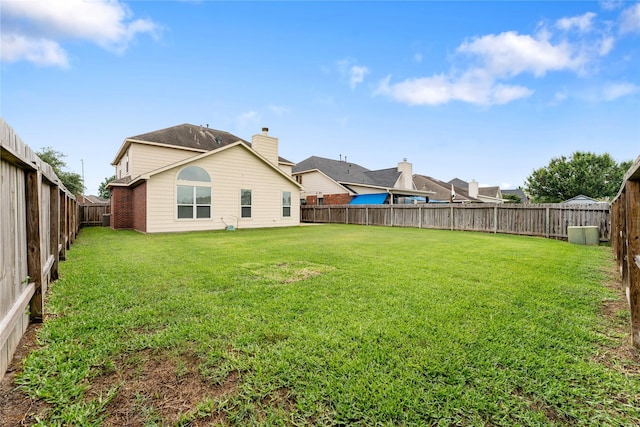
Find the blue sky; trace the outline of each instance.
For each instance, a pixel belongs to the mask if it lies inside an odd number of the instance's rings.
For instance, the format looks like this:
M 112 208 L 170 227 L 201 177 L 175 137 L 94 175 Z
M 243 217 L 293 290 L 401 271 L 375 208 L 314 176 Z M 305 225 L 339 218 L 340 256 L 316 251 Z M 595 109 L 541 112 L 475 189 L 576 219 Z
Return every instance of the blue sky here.
M 455 177 L 510 189 L 523 185 L 533 170 L 547 165 L 552 158 L 580 151 L 611 154 L 616 161 L 633 160 L 640 154 L 640 3 L 627 1 L 453 2 L 420 1 L 404 2 L 317 2 L 295 1 L 273 2 L 66 0 L 24 1 L 2 0 L 0 7 L 1 27 L 0 114 L 32 149 L 50 146 L 66 154 L 68 169 L 81 173 L 83 164 L 88 194 L 95 194 L 101 181 L 114 173 L 110 164 L 124 138 L 183 123 L 208 125 L 248 140 L 266 126 L 280 141 L 280 155 L 296 162 L 313 155 L 337 159 L 341 156 L 370 169 L 390 168 L 407 157 L 415 172 L 447 181 Z

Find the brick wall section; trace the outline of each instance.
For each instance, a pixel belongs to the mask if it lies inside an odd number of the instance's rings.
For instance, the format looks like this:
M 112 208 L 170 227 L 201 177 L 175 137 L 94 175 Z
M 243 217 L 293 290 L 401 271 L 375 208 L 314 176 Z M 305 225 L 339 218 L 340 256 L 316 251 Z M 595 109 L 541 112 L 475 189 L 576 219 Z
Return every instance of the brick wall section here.
M 135 230 L 146 233 L 146 217 L 147 219 L 146 210 L 146 190 L 147 184 L 145 181 L 143 184 L 136 186 L 133 190 L 133 204 L 132 202 L 133 212 L 132 225 Z
M 323 195 L 323 203 L 328 205 L 343 204 L 349 204 L 351 200 L 352 197 L 348 194 L 344 193 L 340 194 L 331 194 Z
M 111 192 L 111 228 L 116 229 L 129 229 L 133 228 L 133 192 L 131 188 L 127 187 L 112 187 Z
M 323 205 L 349 204 L 352 198 L 349 194 L 344 193 L 340 194 L 323 194 Z M 318 205 L 318 196 L 307 196 L 306 201 L 307 205 Z

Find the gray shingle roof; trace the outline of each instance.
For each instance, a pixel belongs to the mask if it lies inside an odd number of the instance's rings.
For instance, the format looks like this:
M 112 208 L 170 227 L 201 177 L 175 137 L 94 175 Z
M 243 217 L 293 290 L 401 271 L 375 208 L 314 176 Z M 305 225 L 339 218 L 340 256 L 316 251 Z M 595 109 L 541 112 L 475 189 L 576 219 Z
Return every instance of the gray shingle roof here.
M 413 178 L 414 184 L 418 190 L 431 191 L 436 193 L 430 196 L 430 199 L 434 201 L 449 201 L 451 194 L 451 182 L 446 182 L 427 176 L 417 174 L 413 174 Z M 477 199 L 470 197 L 466 189 L 464 189 L 453 184 L 456 196 L 454 200 L 458 202 L 463 201 L 476 201 Z
M 335 181 L 341 183 L 346 183 L 361 184 L 385 187 L 393 187 L 400 174 L 395 168 L 372 171 L 352 162 L 330 159 L 314 156 L 312 156 L 296 164 L 293 168 L 293 173 L 297 173 L 316 169 L 321 171 Z
M 200 126 L 192 125 L 187 123 L 127 138 L 130 139 L 151 142 L 209 151 L 225 146 L 238 141 L 247 142 L 236 136 L 227 132 Z
M 142 134 L 128 138 L 126 139 L 164 144 L 194 149 L 209 151 L 240 141 L 245 144 L 251 147 L 251 143 L 239 137 L 228 132 L 210 128 L 206 126 L 201 126 L 186 123 Z M 290 161 L 279 156 L 279 161 L 286 163 L 291 163 Z
M 528 197 L 526 195 L 523 190 L 518 188 L 519 189 L 505 189 L 501 190 L 501 193 L 504 195 L 512 194 L 516 195 L 520 198 L 522 203 L 528 203 L 529 201 Z

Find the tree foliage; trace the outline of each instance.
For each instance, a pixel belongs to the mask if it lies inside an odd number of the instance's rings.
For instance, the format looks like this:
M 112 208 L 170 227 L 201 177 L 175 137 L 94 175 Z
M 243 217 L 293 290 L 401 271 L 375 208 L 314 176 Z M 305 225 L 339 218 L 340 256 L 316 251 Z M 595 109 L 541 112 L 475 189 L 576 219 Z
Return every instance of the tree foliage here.
M 36 153 L 41 160 L 48 163 L 66 188 L 74 195 L 81 194 L 84 190 L 84 183 L 81 175 L 77 173 L 64 170 L 67 166 L 63 159 L 66 155 L 50 147 L 43 147 Z
M 110 191 L 107 187 L 108 184 L 116 179 L 115 175 L 110 176 L 112 177 L 106 177 L 99 186 L 98 189 L 98 196 L 101 198 L 106 199 L 110 199 Z
M 502 199 L 505 200 L 505 203 L 522 203 L 522 198 L 516 194 L 502 194 Z
M 616 195 L 622 183 L 625 172 L 631 167 L 632 161 L 616 163 L 608 153 L 600 155 L 589 152 L 576 151 L 569 157 L 562 156 L 558 158 L 552 158 L 548 166 L 537 169 L 527 178 L 525 183 L 527 191 L 536 203 L 557 203 L 580 195 L 584 195 L 599 200 L 609 200 Z

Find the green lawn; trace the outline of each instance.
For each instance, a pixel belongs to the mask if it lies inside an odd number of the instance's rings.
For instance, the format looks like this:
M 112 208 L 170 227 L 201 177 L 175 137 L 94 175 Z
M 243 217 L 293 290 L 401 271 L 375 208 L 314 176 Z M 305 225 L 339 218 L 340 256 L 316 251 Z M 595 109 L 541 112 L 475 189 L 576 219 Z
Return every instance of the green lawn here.
M 636 425 L 640 419 L 640 377 L 596 362 L 603 348 L 613 348 L 626 338 L 610 333 L 600 312 L 603 302 L 620 296 L 604 287 L 612 264 L 610 248 L 578 246 L 559 241 L 513 236 L 428 230 L 336 225 L 289 228 L 149 235 L 98 228 L 84 229 L 61 266 L 61 279 L 53 285 L 48 307 L 51 314 L 38 335 L 43 347 L 29 355 L 18 381 L 25 392 L 50 404 L 40 415 L 41 425 L 117 425 L 127 418 L 132 425 L 360 425 Z M 171 393 L 198 386 L 197 397 Z M 620 322 L 629 321 L 620 311 Z

